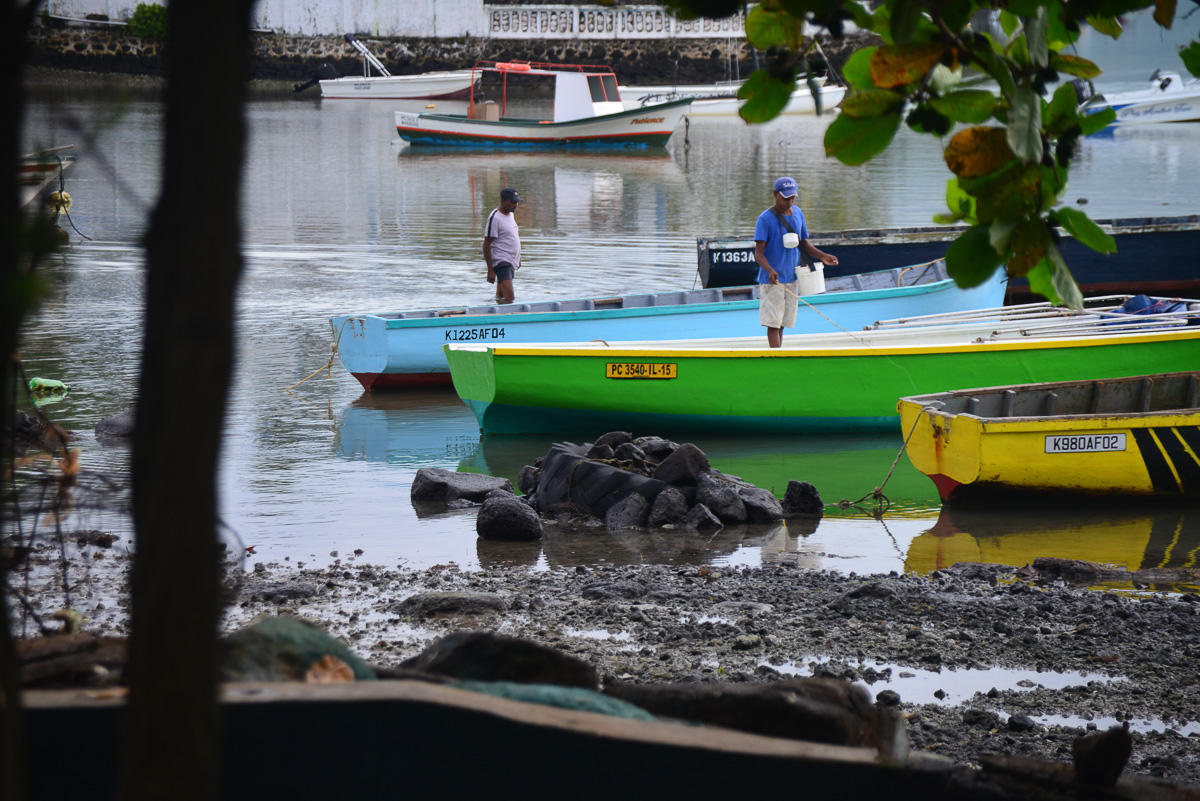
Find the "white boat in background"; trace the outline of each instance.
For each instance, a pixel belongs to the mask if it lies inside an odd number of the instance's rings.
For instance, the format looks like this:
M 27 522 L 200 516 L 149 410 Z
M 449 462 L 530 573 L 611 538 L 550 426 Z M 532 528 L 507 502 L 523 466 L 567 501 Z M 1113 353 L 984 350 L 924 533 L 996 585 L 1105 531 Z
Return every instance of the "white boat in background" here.
M 626 108 L 632 109 L 651 103 L 658 103 L 690 97 L 693 101 L 690 116 L 736 116 L 744 101 L 736 96 L 744 81 L 724 81 L 711 84 L 667 86 L 620 86 L 620 94 Z M 801 81 L 790 97 L 781 114 L 816 114 L 816 101 L 806 82 Z M 846 87 L 837 85 L 827 85 L 825 76 L 815 79 L 818 85 L 823 113 L 836 107 L 846 95 Z
M 74 163 L 74 157 L 62 152 L 71 149 L 75 145 L 66 145 L 23 155 L 18 161 L 16 178 L 19 190 L 19 206 L 23 208 L 61 188 L 63 171 Z M 69 206 L 69 196 L 64 202 Z
M 323 98 L 336 99 L 358 98 L 377 99 L 452 99 L 468 97 L 481 76 L 471 70 L 438 71 L 412 75 L 392 75 L 374 55 L 351 34 L 345 34 L 345 40 L 363 55 L 363 76 L 331 77 L 336 72 L 327 65 L 317 72 L 313 80 L 293 87 L 293 91 L 301 91 L 315 82 L 319 83 Z M 372 66 L 379 74 L 371 75 Z
M 1116 119 L 1111 125 L 1125 125 L 1193 121 L 1200 120 L 1200 78 L 1184 81 L 1178 73 L 1171 71 L 1157 70 L 1150 77 L 1148 86 L 1144 89 L 1122 92 L 1092 94 L 1083 100 L 1080 106 L 1081 113 L 1094 114 L 1111 107 L 1116 112 Z
M 665 145 L 682 117 L 687 114 L 693 101 L 687 98 L 626 109 L 621 100 L 615 75 L 609 66 L 514 61 L 508 62 L 479 61 L 472 70 L 477 74 L 487 72 L 500 77 L 501 91 L 500 100 L 479 102 L 473 97 L 465 115 L 395 112 L 397 134 L 407 142 L 420 145 L 506 147 L 640 147 Z M 526 78 L 551 80 L 554 84 L 553 119 L 512 117 L 507 112 L 507 91 L 513 77 L 524 83 Z

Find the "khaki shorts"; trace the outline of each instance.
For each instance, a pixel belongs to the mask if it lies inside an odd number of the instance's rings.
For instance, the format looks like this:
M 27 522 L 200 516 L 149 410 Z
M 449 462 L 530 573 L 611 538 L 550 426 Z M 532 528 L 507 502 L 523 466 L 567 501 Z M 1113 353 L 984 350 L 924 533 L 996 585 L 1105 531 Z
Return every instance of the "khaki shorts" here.
M 788 284 L 760 284 L 760 324 L 769 328 L 790 328 L 795 326 L 797 316 L 799 280 Z

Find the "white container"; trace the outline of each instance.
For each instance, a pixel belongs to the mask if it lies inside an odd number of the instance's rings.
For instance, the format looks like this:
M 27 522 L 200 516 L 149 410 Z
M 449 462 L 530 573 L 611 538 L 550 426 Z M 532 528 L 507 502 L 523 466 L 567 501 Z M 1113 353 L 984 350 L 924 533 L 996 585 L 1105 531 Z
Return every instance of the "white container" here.
M 802 264 L 797 266 L 796 273 L 798 281 L 798 295 L 804 295 L 821 294 L 825 292 L 824 265 L 820 263 L 816 263 L 811 271 L 807 266 Z
M 800 239 L 797 233 L 791 232 L 783 234 L 783 245 L 786 249 L 790 249 L 798 247 L 800 243 Z

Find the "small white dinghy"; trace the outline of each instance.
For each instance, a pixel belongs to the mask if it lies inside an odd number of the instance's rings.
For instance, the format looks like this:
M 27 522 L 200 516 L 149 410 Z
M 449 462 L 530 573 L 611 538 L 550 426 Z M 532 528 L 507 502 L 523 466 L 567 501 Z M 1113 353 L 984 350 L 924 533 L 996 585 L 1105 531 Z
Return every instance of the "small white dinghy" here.
M 1134 91 L 1095 94 L 1085 99 L 1079 107 L 1082 113 L 1094 114 L 1111 107 L 1117 115 L 1113 125 L 1123 125 L 1194 121 L 1200 120 L 1200 78 L 1184 81 L 1177 72 L 1156 70 L 1150 77 L 1147 87 Z

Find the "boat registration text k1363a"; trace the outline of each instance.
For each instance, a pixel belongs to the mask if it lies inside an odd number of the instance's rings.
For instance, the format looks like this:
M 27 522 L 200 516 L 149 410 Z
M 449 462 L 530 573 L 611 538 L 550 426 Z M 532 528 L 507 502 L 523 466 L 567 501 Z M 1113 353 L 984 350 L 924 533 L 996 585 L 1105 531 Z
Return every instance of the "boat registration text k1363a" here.
M 654 363 L 607 363 L 606 368 L 606 378 L 615 379 L 672 379 L 677 378 L 677 364 L 671 363 L 666 364 Z
M 1123 433 L 1113 434 L 1073 435 L 1051 435 L 1045 437 L 1045 453 L 1122 452 L 1126 450 L 1126 435 Z

